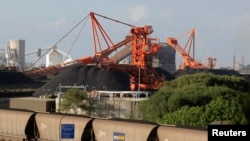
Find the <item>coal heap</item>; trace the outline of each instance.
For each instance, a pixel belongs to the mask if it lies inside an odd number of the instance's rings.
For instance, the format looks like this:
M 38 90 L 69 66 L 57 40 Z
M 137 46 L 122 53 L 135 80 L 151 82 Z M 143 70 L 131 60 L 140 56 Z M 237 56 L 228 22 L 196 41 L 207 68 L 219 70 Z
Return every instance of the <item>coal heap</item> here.
M 59 85 L 66 86 L 74 86 L 72 85 L 81 86 L 88 86 L 85 88 L 89 91 L 94 90 L 116 90 L 125 91 L 130 90 L 129 82 L 129 75 L 126 73 L 119 71 L 114 71 L 96 67 L 97 66 L 85 65 L 73 65 L 65 69 L 44 85 L 40 88 L 34 93 L 33 92 L 33 96 L 39 96 L 44 94 L 44 92 L 48 92 L 49 89 L 50 92 L 58 92 L 59 90 Z
M 14 97 L 27 96 L 31 96 L 37 88 L 41 88 L 40 87 L 45 84 L 42 82 L 37 82 L 27 76 L 23 73 L 18 71 L 12 70 L 0 70 L 0 98 L 6 97 L 4 98 Z
M 80 86 L 88 86 L 85 88 L 89 91 L 94 90 L 100 90 L 121 91 L 129 91 L 130 89 L 130 79 L 128 74 L 124 72 L 104 69 L 96 67 L 97 66 L 85 65 L 81 65 L 77 64 L 79 65 L 74 65 L 67 68 L 61 72 L 48 82 L 40 88 L 34 93 L 33 92 L 33 96 L 38 96 L 43 95 L 47 92 L 49 91 L 51 93 L 60 91 L 59 90 L 59 85 L 66 86 L 75 86 L 73 85 Z M 169 81 L 169 79 L 173 79 L 173 76 L 167 72 L 159 68 L 155 70 L 162 76 L 163 74 Z
M 0 85 L 12 85 L 21 84 L 30 83 L 34 83 L 34 81 L 30 78 L 23 74 L 22 72 L 10 70 L 0 70 Z
M 160 77 L 165 77 L 165 80 L 168 81 L 174 80 L 175 78 L 172 74 L 165 70 L 161 68 L 155 68 L 156 71 Z

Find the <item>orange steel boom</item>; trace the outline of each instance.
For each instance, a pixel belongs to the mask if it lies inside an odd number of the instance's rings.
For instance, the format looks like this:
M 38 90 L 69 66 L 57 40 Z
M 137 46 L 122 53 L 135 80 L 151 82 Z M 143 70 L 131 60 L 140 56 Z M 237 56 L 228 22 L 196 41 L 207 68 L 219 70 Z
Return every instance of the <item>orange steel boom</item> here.
M 153 30 L 152 26 L 146 25 L 142 27 L 138 27 L 115 20 L 92 12 L 90 14 L 92 21 L 92 30 L 94 42 L 95 54 L 92 59 L 90 63 L 96 63 L 99 67 L 103 67 L 112 70 L 118 70 L 126 72 L 130 75 L 130 86 L 131 90 L 137 90 L 158 89 L 159 85 L 162 83 L 163 79 L 159 76 L 155 70 L 151 65 L 152 64 L 151 55 L 157 52 L 160 47 L 160 43 L 159 39 L 155 38 L 149 38 L 148 35 L 152 34 Z M 100 16 L 131 27 L 130 35 L 122 41 L 116 44 L 113 43 L 101 25 L 95 17 L 95 15 Z M 107 56 L 113 52 L 113 51 L 130 42 L 132 43 L 132 64 L 118 64 Z M 100 39 L 99 35 L 103 35 L 102 36 L 107 46 L 107 49 L 101 50 Z M 78 59 L 79 62 L 84 61 L 88 58 L 81 58 L 83 59 Z M 96 51 L 99 49 L 100 51 Z
M 212 69 L 215 65 L 215 60 L 217 60 L 210 57 L 208 59 L 208 65 L 206 65 L 202 63 L 197 61 L 190 55 L 190 50 L 192 46 L 194 50 L 194 45 L 195 29 L 193 29 L 192 28 L 191 33 L 186 44 L 184 48 L 181 46 L 179 44 L 176 38 L 173 37 L 167 38 L 167 43 L 176 50 L 176 51 L 181 57 L 183 61 L 183 64 L 179 66 L 179 69 L 191 68 L 202 69 Z M 185 50 L 188 49 L 188 51 Z
M 147 25 L 143 27 L 133 27 L 130 32 L 132 39 L 132 64 L 108 64 L 106 67 L 109 69 L 120 70 L 126 72 L 130 75 L 130 86 L 131 90 L 141 90 L 158 89 L 160 84 L 164 81 L 163 80 L 158 74 L 154 68 L 152 68 L 151 63 L 152 65 L 151 55 L 155 53 L 159 50 L 160 46 L 160 44 L 159 39 L 155 38 L 151 38 L 147 37 L 153 32 L 153 30 L 152 26 Z
M 89 16 L 91 17 L 92 29 L 93 37 L 94 41 L 94 45 L 95 53 L 93 56 L 83 57 L 77 59 L 72 61 L 63 63 L 56 65 L 51 66 L 44 68 L 46 67 L 42 67 L 35 69 L 31 70 L 27 70 L 23 71 L 26 75 L 32 78 L 37 78 L 48 75 L 49 74 L 54 74 L 58 73 L 63 69 L 68 66 L 76 64 L 102 64 L 114 62 L 112 60 L 108 58 L 108 54 L 109 55 L 114 51 L 120 47 L 132 41 L 132 37 L 128 37 L 114 45 L 110 38 L 104 30 L 102 26 L 100 24 L 95 17 L 96 13 L 90 12 Z M 107 49 L 103 50 L 102 49 L 101 47 L 99 34 L 101 34 L 106 43 L 107 47 L 108 45 Z M 102 15 L 96 14 L 99 16 L 101 16 Z M 104 17 L 104 16 L 102 17 L 106 18 L 108 17 Z M 128 25 L 131 26 L 133 25 Z
M 152 69 L 152 62 L 151 55 L 155 53 L 159 50 L 160 44 L 159 39 L 155 38 L 149 38 L 148 35 L 152 34 L 153 30 L 152 26 L 148 25 L 142 27 L 138 27 L 115 20 L 92 12 L 90 12 L 91 21 L 93 38 L 94 42 L 94 47 L 95 53 L 93 56 L 85 57 L 80 58 L 73 61 L 52 66 L 45 68 L 40 68 L 37 70 L 30 72 L 25 73 L 33 78 L 41 75 L 45 75 L 50 73 L 52 74 L 60 72 L 64 68 L 71 65 L 76 64 L 96 64 L 100 67 L 103 67 L 109 69 L 124 71 L 130 75 L 130 86 L 131 90 L 142 89 L 146 90 L 149 89 L 157 89 L 163 80 L 157 73 L 153 67 Z M 123 40 L 115 44 L 111 40 L 110 38 L 96 18 L 95 15 L 117 22 L 131 27 L 130 34 Z M 132 43 L 132 64 L 119 64 L 114 61 L 108 57 L 112 52 L 130 42 Z M 106 49 L 102 50 L 100 38 L 101 36 L 106 44 Z
M 132 75 L 131 80 L 131 89 L 133 90 L 139 87 L 141 89 L 156 89 L 160 86 L 158 85 L 163 81 L 162 79 L 157 73 L 153 67 L 152 69 L 152 62 L 151 55 L 156 53 L 159 49 L 160 48 L 160 44 L 159 39 L 155 38 L 151 38 L 147 37 L 151 34 L 152 34 L 153 30 L 152 26 L 147 25 L 143 27 L 135 27 L 131 29 L 131 35 L 133 39 L 132 44 L 132 66 L 136 66 L 139 67 L 140 74 L 136 74 Z M 134 71 L 138 69 L 133 68 L 133 73 L 137 72 L 139 71 Z M 138 85 L 138 76 L 140 80 L 139 82 L 140 82 Z

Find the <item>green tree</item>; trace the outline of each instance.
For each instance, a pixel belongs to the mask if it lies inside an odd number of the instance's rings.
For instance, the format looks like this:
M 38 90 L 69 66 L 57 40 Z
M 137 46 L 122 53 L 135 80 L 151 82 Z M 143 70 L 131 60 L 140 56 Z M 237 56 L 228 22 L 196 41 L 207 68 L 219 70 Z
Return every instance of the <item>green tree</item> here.
M 139 108 L 143 115 L 145 120 L 147 120 L 162 124 L 175 124 L 180 125 L 201 126 L 205 126 L 210 123 L 214 121 L 221 120 L 229 120 L 239 124 L 243 124 L 250 123 L 250 103 L 249 83 L 240 77 L 232 76 L 216 75 L 209 73 L 198 73 L 191 75 L 185 75 L 178 78 L 168 83 L 163 86 L 152 96 L 147 100 L 140 103 Z
M 68 89 L 67 91 L 62 98 L 62 100 L 60 104 L 60 110 L 67 112 L 72 109 L 74 112 L 74 114 L 77 114 L 77 110 L 80 108 L 86 107 L 84 103 L 84 100 L 88 99 L 87 98 L 87 92 L 85 91 L 83 91 L 79 89 Z
M 167 105 L 167 100 L 173 92 L 173 89 L 169 88 L 168 90 L 168 87 L 164 86 L 165 87 L 161 87 L 157 93 L 157 94 L 152 95 L 149 100 L 146 100 L 141 103 L 139 103 L 139 109 L 143 114 L 145 120 L 154 121 L 156 122 L 161 119 L 164 115 L 164 114 L 169 112 Z
M 0 70 L 3 70 L 5 66 L 2 64 L 0 64 Z

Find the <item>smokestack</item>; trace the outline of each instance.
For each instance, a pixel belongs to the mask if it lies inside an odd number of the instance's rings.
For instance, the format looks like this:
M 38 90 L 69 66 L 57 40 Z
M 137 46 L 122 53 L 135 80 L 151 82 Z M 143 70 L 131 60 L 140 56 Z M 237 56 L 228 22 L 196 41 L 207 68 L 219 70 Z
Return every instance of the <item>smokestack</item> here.
M 233 70 L 235 70 L 235 68 L 236 58 L 234 54 L 233 61 Z
M 235 70 L 235 69 L 236 65 L 235 67 L 236 61 L 236 48 L 235 50 L 235 54 L 233 58 L 233 70 Z

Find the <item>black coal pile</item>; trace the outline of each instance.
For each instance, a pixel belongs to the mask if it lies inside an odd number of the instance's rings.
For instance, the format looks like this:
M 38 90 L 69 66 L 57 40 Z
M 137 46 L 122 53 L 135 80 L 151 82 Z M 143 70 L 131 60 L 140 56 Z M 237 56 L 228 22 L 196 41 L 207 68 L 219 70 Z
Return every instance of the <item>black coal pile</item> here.
M 0 98 L 20 97 L 25 96 L 32 96 L 32 95 L 37 88 L 41 87 L 41 86 L 45 84 L 42 82 L 37 82 L 27 76 L 21 72 L 13 70 L 0 70 Z
M 125 91 L 130 90 L 129 81 L 129 75 L 126 73 L 119 71 L 113 71 L 96 67 L 97 66 L 83 65 L 74 65 L 67 68 L 61 72 L 48 82 L 40 88 L 34 93 L 33 92 L 33 96 L 37 96 L 44 95 L 44 92 L 48 92 L 49 91 L 51 93 L 60 91 L 59 90 L 59 86 L 86 86 L 87 91 L 96 90 L 116 90 Z
M 166 82 L 167 81 L 170 81 L 174 79 L 175 77 L 167 71 L 161 68 L 155 68 L 157 73 L 158 73 L 159 76 L 164 77 L 165 77 Z
M 100 90 L 121 91 L 129 91 L 130 89 L 130 79 L 128 74 L 120 71 L 109 70 L 88 65 L 73 65 L 66 69 L 61 72 L 48 82 L 40 88 L 34 93 L 33 92 L 33 96 L 40 96 L 45 94 L 46 93 L 60 92 L 59 86 L 86 86 L 86 90 L 90 91 L 93 90 Z M 171 74 L 166 71 L 162 69 L 159 68 L 155 70 L 160 74 L 158 75 L 164 76 L 167 80 L 171 80 L 174 78 Z M 60 90 L 65 91 L 63 88 Z
M 34 81 L 30 78 L 26 76 L 22 73 L 17 71 L 7 70 L 0 70 L 0 85 L 12 85 L 21 84 L 30 83 L 34 83 Z
M 202 73 L 200 72 L 208 73 L 212 73 L 218 75 L 228 75 L 232 76 L 232 75 L 236 76 L 240 76 L 240 73 L 234 70 L 218 69 L 182 69 L 184 70 L 179 70 L 177 71 L 173 74 L 175 78 L 176 78 L 183 75 L 189 74 Z

